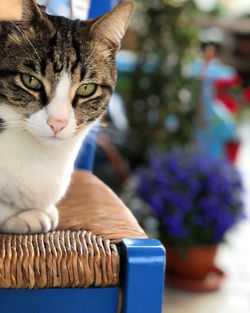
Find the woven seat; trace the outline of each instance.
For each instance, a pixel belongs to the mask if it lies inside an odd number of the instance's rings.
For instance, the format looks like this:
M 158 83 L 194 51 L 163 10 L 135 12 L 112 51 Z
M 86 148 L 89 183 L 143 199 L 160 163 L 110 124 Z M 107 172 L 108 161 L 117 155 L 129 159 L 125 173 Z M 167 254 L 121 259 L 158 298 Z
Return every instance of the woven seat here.
M 91 173 L 84 171 L 76 171 L 72 177 L 72 183 L 65 197 L 59 204 L 60 222 L 57 230 L 46 234 L 24 235 L 18 235 L 0 234 L 0 288 L 6 288 L 23 289 L 79 287 L 79 288 L 117 286 L 119 282 L 120 263 L 119 246 L 122 238 L 147 238 L 145 234 L 129 210 L 110 189 Z

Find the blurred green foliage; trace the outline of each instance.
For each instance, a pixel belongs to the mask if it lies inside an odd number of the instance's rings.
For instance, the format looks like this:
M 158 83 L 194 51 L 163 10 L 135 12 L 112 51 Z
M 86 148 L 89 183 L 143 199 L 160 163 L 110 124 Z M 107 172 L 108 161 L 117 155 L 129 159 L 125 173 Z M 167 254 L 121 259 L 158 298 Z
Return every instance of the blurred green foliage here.
M 132 28 L 138 35 L 136 50 L 137 58 L 135 70 L 128 73 L 120 73 L 117 89 L 122 95 L 125 101 L 131 130 L 127 140 L 127 149 L 123 151 L 130 161 L 132 168 L 145 162 L 145 156 L 148 149 L 154 145 L 164 150 L 177 145 L 183 145 L 190 141 L 194 123 L 196 106 L 199 100 L 200 84 L 195 80 L 189 78 L 186 72 L 186 68 L 197 55 L 198 45 L 198 30 L 195 20 L 198 11 L 192 1 L 178 0 L 136 0 L 137 9 L 132 22 Z

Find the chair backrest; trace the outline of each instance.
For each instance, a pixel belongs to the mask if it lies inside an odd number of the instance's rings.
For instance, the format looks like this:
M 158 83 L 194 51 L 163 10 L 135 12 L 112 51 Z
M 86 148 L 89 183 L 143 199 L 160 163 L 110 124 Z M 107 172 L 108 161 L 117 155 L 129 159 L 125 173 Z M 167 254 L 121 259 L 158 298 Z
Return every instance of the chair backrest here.
M 80 150 L 78 154 L 77 158 L 75 162 L 75 168 L 80 169 L 91 171 L 93 170 L 94 161 L 96 148 L 96 139 L 99 128 L 99 123 L 97 123 L 91 130 L 83 142 Z
M 117 0 L 101 0 L 103 1 L 97 0 L 91 0 L 91 4 L 89 14 L 89 18 L 95 18 L 102 15 L 106 13 L 113 7 L 119 3 L 119 1 Z
M 80 150 L 77 158 L 75 162 L 75 168 L 89 170 L 87 171 L 92 171 L 94 162 L 96 147 L 96 139 L 99 127 L 99 123 L 97 123 L 93 128 L 85 139 Z M 91 3 L 89 14 L 89 18 L 95 18 L 102 15 L 106 13 L 113 7 L 118 4 L 118 0 L 101 0 L 103 1 L 96 0 L 92 0 Z

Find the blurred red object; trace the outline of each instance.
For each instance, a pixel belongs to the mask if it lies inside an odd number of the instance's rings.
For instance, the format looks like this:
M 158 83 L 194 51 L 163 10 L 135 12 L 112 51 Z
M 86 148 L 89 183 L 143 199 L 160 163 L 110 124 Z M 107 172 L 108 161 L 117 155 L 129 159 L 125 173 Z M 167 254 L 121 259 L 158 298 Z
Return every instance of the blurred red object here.
M 238 75 L 235 75 L 234 77 L 227 79 L 218 79 L 215 81 L 215 85 L 220 88 L 226 87 L 230 87 L 241 86 L 243 81 L 242 82 L 242 78 Z
M 218 79 L 215 81 L 216 91 L 216 99 L 220 100 L 233 114 L 236 114 L 240 109 L 240 105 L 235 97 L 229 92 L 229 88 L 235 87 L 239 87 L 242 85 L 242 81 L 241 76 L 237 75 L 232 78 L 228 79 Z
M 247 101 L 249 104 L 250 106 L 250 87 L 246 87 L 244 90 L 244 97 Z
M 230 141 L 232 142 L 227 142 L 225 146 L 225 151 L 227 159 L 233 164 L 234 164 L 237 158 L 238 153 L 240 145 L 240 142 L 236 141 Z
M 227 108 L 229 110 L 234 114 L 236 114 L 240 109 L 238 102 L 232 96 L 227 94 L 222 94 L 224 95 L 217 95 L 217 97 L 216 98 L 222 102 Z

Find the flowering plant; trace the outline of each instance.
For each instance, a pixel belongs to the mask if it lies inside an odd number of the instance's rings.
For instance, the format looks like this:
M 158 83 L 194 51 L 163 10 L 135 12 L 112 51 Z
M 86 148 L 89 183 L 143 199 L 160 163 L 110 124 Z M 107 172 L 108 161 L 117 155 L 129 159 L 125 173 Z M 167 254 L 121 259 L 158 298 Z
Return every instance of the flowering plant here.
M 177 245 L 207 244 L 211 244 L 219 242 L 223 239 L 225 232 L 244 216 L 242 201 L 242 185 L 240 176 L 237 170 L 225 161 L 211 159 L 194 151 L 188 151 L 180 149 L 176 149 L 164 154 L 151 153 L 149 160 L 148 166 L 137 170 L 136 174 L 138 182 L 137 188 L 140 195 L 151 207 L 154 214 L 160 221 L 160 233 L 162 238 L 167 239 L 169 243 Z

